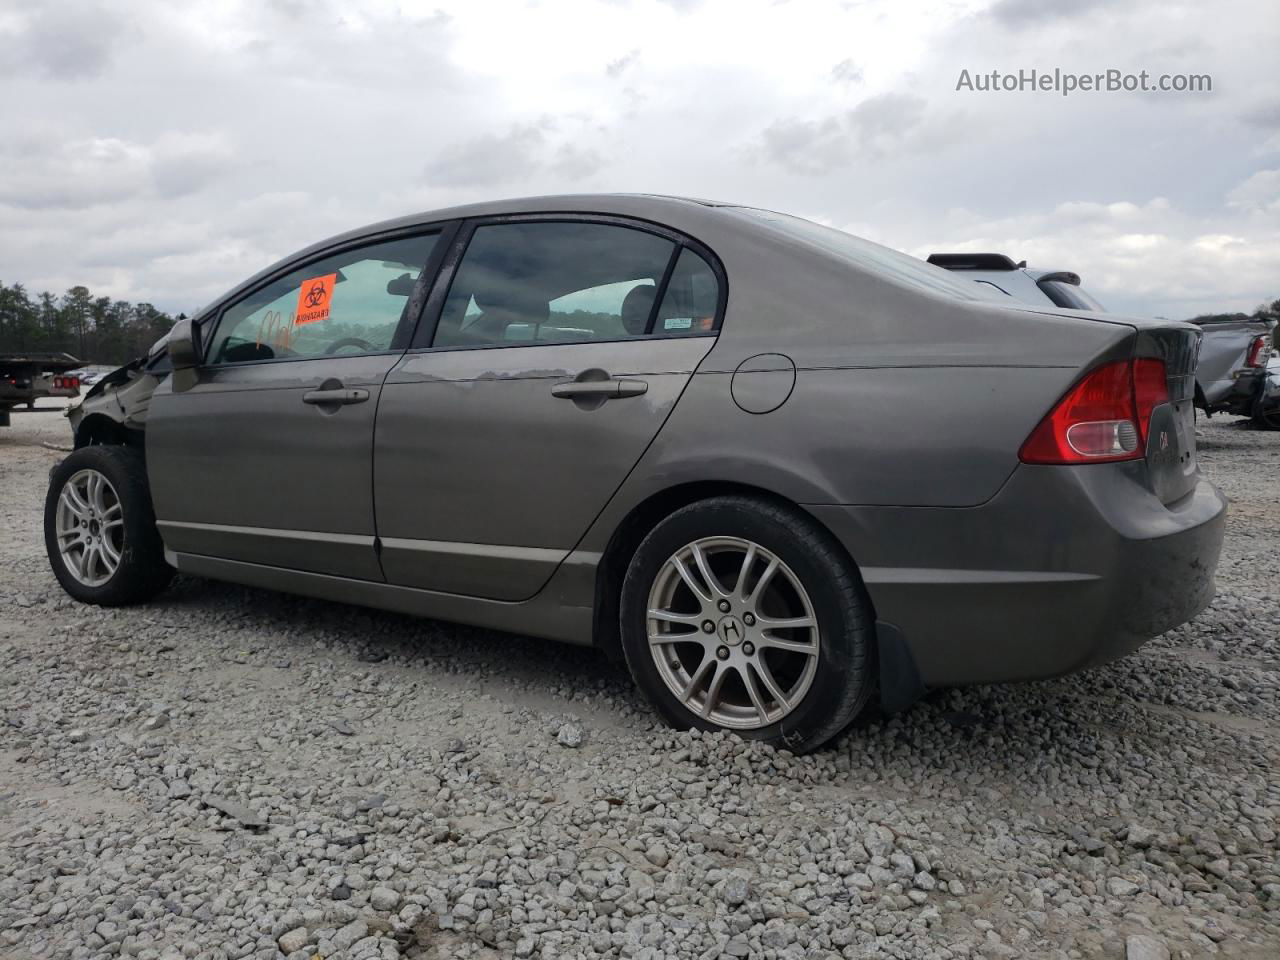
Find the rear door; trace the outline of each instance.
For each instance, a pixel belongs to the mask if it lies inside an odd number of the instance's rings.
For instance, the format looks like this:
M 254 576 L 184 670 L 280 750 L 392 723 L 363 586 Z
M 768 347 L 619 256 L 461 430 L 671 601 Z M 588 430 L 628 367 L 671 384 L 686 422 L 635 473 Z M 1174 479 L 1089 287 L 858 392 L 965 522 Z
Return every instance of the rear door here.
M 724 284 L 714 257 L 691 242 L 648 224 L 594 217 L 529 218 L 478 221 L 468 225 L 440 276 L 415 344 L 386 379 L 378 415 L 374 455 L 374 484 L 382 563 L 388 582 L 479 597 L 519 601 L 535 594 L 571 550 L 660 430 L 696 367 L 712 346 L 723 310 Z
M 371 580 L 383 579 L 376 555 L 372 484 L 373 423 L 384 378 L 403 354 L 435 264 L 432 259 L 439 231 L 369 240 L 322 255 L 274 277 L 225 308 L 206 335 L 207 349 L 194 386 L 175 392 L 173 376 L 156 388 L 148 414 L 146 437 L 148 472 L 158 524 L 167 546 L 180 552 Z

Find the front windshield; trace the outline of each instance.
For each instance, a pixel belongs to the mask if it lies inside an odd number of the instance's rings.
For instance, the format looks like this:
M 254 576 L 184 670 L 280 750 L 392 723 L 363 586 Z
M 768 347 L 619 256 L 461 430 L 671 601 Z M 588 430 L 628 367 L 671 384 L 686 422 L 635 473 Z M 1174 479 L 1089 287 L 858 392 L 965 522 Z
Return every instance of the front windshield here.
M 860 238 L 846 232 L 792 216 L 756 208 L 741 207 L 736 210 L 766 224 L 778 231 L 834 254 L 896 281 L 931 293 L 969 301 L 1008 301 L 1001 291 L 954 276 L 951 272 L 899 251 Z

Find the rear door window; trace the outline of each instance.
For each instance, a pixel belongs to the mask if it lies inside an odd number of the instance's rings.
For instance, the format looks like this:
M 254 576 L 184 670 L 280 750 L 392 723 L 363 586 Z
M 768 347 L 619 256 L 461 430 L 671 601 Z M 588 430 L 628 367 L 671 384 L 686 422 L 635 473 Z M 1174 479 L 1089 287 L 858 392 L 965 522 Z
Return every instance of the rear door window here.
M 567 221 L 521 221 L 476 226 L 451 283 L 432 346 L 459 348 L 525 344 L 623 340 L 647 335 L 653 318 L 656 296 L 677 249 L 674 241 L 640 229 L 608 223 Z

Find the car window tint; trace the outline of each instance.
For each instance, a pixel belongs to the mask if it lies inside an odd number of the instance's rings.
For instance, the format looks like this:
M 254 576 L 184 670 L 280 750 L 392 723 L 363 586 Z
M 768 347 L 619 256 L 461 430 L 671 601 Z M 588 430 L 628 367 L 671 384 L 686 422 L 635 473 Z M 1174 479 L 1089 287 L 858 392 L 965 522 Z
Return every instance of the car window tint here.
M 642 230 L 601 223 L 556 221 L 482 225 L 475 230 L 453 279 L 434 339 L 434 346 L 456 347 L 545 342 L 578 342 L 643 336 L 652 313 L 655 293 L 675 248 L 673 242 Z
M 653 327 L 653 334 L 661 336 L 704 334 L 714 328 L 719 296 L 719 284 L 715 273 L 705 259 L 691 249 L 683 248 L 671 277 Z
M 302 359 L 330 355 L 351 355 L 388 350 L 418 277 L 439 236 L 434 234 L 377 243 L 317 260 L 278 279 L 225 310 L 206 356 L 209 363 L 230 363 L 278 359 Z

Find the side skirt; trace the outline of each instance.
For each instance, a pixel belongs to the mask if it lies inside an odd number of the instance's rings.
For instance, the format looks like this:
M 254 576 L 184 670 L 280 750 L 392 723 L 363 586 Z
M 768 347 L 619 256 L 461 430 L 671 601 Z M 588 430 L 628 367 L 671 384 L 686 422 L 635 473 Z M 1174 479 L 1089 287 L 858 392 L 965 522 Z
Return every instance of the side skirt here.
M 476 598 L 378 582 L 360 580 L 166 550 L 166 560 L 181 573 L 329 600 L 565 642 L 577 645 L 592 645 L 592 607 L 567 605 L 558 592 L 546 589 L 527 601 L 513 602 Z

